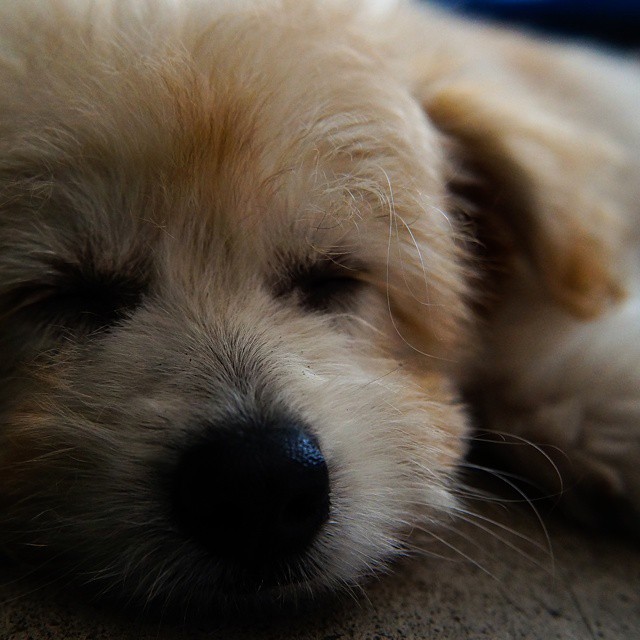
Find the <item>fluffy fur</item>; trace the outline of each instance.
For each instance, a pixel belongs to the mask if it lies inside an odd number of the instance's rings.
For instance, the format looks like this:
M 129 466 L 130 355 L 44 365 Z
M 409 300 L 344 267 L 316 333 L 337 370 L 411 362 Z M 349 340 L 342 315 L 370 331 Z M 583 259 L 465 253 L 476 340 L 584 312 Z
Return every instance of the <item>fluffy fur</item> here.
M 353 584 L 403 551 L 411 528 L 434 530 L 460 509 L 457 469 L 469 445 L 470 420 L 461 396 L 473 398 L 488 427 L 550 448 L 518 447 L 532 471 L 553 490 L 558 465 L 565 481 L 567 506 L 586 519 L 601 515 L 599 499 L 633 526 L 640 507 L 640 326 L 637 219 L 640 212 L 640 72 L 633 63 L 572 47 L 559 47 L 453 19 L 429 8 L 390 3 L 289 0 L 4 0 L 0 5 L 0 532 L 6 552 L 139 604 L 159 604 L 192 614 L 235 601 L 279 601 Z M 281 412 L 297 415 L 317 436 L 331 476 L 331 515 L 297 567 L 299 580 L 278 579 L 268 589 L 246 590 L 172 520 L 165 483 L 187 443 L 197 441 L 201 431 L 241 415 L 266 423 Z

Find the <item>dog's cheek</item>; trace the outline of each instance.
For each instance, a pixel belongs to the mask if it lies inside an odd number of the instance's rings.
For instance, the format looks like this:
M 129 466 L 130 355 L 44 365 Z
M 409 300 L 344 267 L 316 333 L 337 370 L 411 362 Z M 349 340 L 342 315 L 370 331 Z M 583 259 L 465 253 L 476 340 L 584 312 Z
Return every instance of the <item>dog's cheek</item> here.
M 459 400 L 453 385 L 446 376 L 433 373 L 416 371 L 409 374 L 416 382 L 412 387 L 416 404 L 424 403 L 425 412 L 430 416 L 430 421 L 440 427 L 436 432 L 436 442 L 438 446 L 436 452 L 436 461 L 446 469 L 452 470 L 457 465 L 467 452 L 469 432 L 468 420 L 465 409 Z M 427 424 L 427 428 L 419 432 L 418 446 L 423 445 L 428 448 L 433 445 L 434 434 Z
M 408 407 L 405 424 L 399 427 L 400 436 L 407 440 L 401 450 L 405 463 L 411 470 L 416 482 L 417 499 L 415 514 L 419 525 L 421 517 L 435 523 L 457 506 L 456 496 L 459 492 L 459 466 L 468 449 L 470 429 L 466 413 L 449 379 L 442 374 L 417 370 L 405 372 L 409 380 L 404 389 L 402 403 Z
M 325 377 L 320 369 L 315 381 L 309 380 L 308 388 L 298 388 L 299 395 L 306 398 L 306 411 L 311 417 L 330 467 L 332 482 L 332 517 L 324 538 L 329 547 L 326 553 L 328 572 L 342 580 L 354 580 L 370 568 L 382 566 L 404 548 L 409 528 L 429 529 L 455 507 L 457 465 L 466 448 L 466 421 L 446 380 L 437 374 L 413 374 L 404 372 L 397 362 L 362 358 L 342 367 L 342 371 L 333 370 Z
M 116 514 L 133 491 L 134 483 L 143 484 L 144 465 L 137 476 L 131 472 L 131 458 L 138 454 L 131 434 L 119 424 L 110 425 L 89 420 L 79 406 L 79 395 L 73 391 L 74 382 L 60 363 L 49 371 L 41 369 L 36 378 L 25 377 L 22 389 L 16 390 L 14 402 L 2 415 L 2 429 L 0 438 L 0 540 L 18 555 L 32 561 L 50 553 L 60 554 L 82 546 L 88 557 L 92 552 L 91 530 L 101 518 L 104 524 L 110 517 L 115 525 Z
M 48 552 L 50 540 L 45 532 L 49 530 L 51 515 L 57 512 L 57 504 L 65 505 L 65 495 L 68 483 L 60 472 L 65 465 L 60 465 L 59 453 L 64 449 L 60 444 L 54 444 L 56 437 L 45 428 L 47 419 L 34 407 L 16 409 L 3 416 L 3 430 L 0 442 L 0 539 L 1 547 L 12 556 L 25 561 L 36 562 Z
M 51 405 L 43 411 L 36 403 L 22 407 L 11 416 L 0 460 L 0 550 L 19 563 L 33 567 L 41 576 L 50 575 L 64 583 L 73 582 L 101 594 L 134 596 L 148 582 L 157 578 L 157 568 L 168 562 L 175 544 L 170 528 L 161 518 L 154 479 L 131 434 L 104 430 Z

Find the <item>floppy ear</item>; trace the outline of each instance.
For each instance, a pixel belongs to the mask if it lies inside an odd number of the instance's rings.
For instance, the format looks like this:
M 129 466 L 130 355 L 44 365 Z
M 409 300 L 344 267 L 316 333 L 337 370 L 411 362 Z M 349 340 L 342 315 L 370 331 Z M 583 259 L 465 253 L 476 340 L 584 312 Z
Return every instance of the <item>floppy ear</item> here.
M 624 155 L 614 143 L 538 105 L 526 94 L 510 88 L 500 91 L 468 81 L 460 80 L 449 85 L 440 83 L 438 88 L 421 96 L 427 114 L 439 129 L 452 139 L 453 154 L 466 170 L 477 173 L 484 188 L 477 190 L 479 215 L 492 215 L 491 224 L 501 226 L 516 252 L 524 257 L 551 295 L 574 314 L 584 317 L 596 316 L 624 294 L 615 274 L 615 252 L 624 232 L 614 198 L 615 189 L 609 181 L 624 161 Z

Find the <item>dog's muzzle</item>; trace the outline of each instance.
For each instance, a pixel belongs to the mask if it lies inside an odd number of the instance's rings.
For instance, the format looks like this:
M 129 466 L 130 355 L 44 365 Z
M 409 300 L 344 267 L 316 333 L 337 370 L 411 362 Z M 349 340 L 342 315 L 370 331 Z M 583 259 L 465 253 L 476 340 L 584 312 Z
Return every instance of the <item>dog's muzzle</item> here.
M 274 425 L 227 425 L 223 427 L 209 428 L 204 439 L 187 449 L 178 466 L 174 484 L 174 511 L 178 526 L 227 570 L 237 572 L 262 584 L 295 580 L 296 567 L 328 518 L 330 509 L 330 486 L 327 465 L 316 439 L 303 427 L 288 422 Z

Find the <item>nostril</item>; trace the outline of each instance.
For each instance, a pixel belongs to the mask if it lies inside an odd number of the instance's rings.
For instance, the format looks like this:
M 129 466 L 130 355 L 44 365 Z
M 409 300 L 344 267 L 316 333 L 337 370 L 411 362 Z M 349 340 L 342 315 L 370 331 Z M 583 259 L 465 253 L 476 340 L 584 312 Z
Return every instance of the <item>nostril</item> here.
M 179 525 L 211 553 L 220 558 L 231 559 L 237 563 L 254 565 L 295 556 L 309 546 L 328 517 L 330 508 L 330 490 L 328 469 L 317 439 L 299 426 L 288 425 L 210 429 L 204 441 L 193 445 L 184 455 L 177 471 L 174 487 L 174 510 Z

